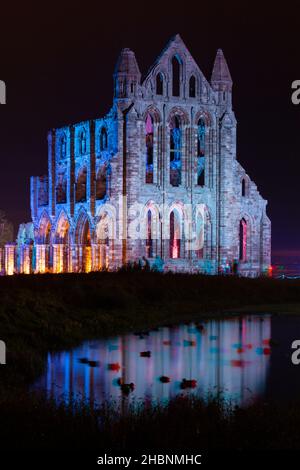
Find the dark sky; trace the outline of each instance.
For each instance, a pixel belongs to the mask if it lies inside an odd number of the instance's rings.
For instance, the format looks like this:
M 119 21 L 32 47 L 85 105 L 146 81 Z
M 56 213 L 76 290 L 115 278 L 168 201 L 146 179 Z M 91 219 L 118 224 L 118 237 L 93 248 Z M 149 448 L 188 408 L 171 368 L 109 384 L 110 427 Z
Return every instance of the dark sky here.
M 107 2 L 110 8 L 103 2 L 38 2 L 26 1 L 21 5 L 12 1 L 0 6 L 0 79 L 7 83 L 7 105 L 0 107 L 0 158 L 1 162 L 0 207 L 15 224 L 15 231 L 20 222 L 30 220 L 29 203 L 29 177 L 47 173 L 47 129 L 99 116 L 107 113 L 112 101 L 112 72 L 121 47 L 129 47 L 134 50 L 142 73 L 146 71 L 172 35 L 179 33 L 206 77 L 209 79 L 216 50 L 222 47 L 234 82 L 233 97 L 234 108 L 238 122 L 238 159 L 257 184 L 262 195 L 269 201 L 268 213 L 272 221 L 273 250 L 299 250 L 300 214 L 299 194 L 300 186 L 300 107 L 291 103 L 291 82 L 300 78 L 300 9 L 287 2 L 276 6 L 274 2 L 211 2 L 179 3 L 141 1 L 135 6 L 130 2 Z

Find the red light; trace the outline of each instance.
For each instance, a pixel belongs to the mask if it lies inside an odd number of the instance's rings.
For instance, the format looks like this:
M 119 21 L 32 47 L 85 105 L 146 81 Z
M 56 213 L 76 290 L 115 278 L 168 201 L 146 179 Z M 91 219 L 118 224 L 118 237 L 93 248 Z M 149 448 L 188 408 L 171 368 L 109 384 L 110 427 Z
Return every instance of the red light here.
M 108 363 L 108 368 L 110 371 L 114 371 L 118 372 L 119 371 L 121 367 L 119 363 L 110 363 L 109 365 Z

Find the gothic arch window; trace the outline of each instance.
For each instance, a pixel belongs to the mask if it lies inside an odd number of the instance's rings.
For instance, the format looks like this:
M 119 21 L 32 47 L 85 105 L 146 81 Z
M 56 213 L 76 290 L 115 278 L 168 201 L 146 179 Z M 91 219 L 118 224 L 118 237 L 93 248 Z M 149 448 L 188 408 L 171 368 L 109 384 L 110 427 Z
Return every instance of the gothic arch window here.
M 152 224 L 152 213 L 150 209 L 149 209 L 147 213 L 147 223 L 146 242 L 146 255 L 148 258 L 152 258 L 153 256 L 153 243 Z
M 96 180 L 96 199 L 99 200 L 103 199 L 106 195 L 107 187 L 107 170 L 106 165 L 104 165 L 98 170 Z
M 180 79 L 181 61 L 179 57 L 180 56 L 175 55 L 172 59 L 172 95 L 176 97 L 180 96 Z
M 196 95 L 196 79 L 194 75 L 193 74 L 190 78 L 189 83 L 189 97 L 190 97 L 194 98 Z
M 145 134 L 146 154 L 146 183 L 153 183 L 153 121 L 152 117 L 149 112 L 146 117 L 145 128 Z
M 196 258 L 201 259 L 203 259 L 204 253 L 204 221 L 203 217 L 201 213 L 197 213 L 196 224 L 196 244 L 195 248 Z
M 242 180 L 242 189 L 241 187 L 242 193 L 242 197 L 245 197 L 246 195 L 247 189 L 246 184 L 246 180 L 244 177 Z
M 180 258 L 180 244 L 181 240 L 180 239 L 181 235 L 180 224 L 180 217 L 177 211 L 174 209 L 170 214 L 170 244 L 169 249 L 170 247 L 170 258 L 175 259 Z
M 247 224 L 246 219 L 242 218 L 239 225 L 239 257 L 240 261 L 246 261 L 247 255 Z
M 83 129 L 80 134 L 79 143 L 80 154 L 82 155 L 86 154 L 86 133 Z
M 156 94 L 159 95 L 163 95 L 163 76 L 161 72 L 159 72 L 156 76 Z
M 205 182 L 205 137 L 206 129 L 205 122 L 203 118 L 200 118 L 198 122 L 197 131 L 197 185 L 200 186 L 204 186 Z
M 67 180 L 65 172 L 61 172 L 57 174 L 56 187 L 56 203 L 59 204 L 66 203 L 67 201 Z
M 53 261 L 53 272 L 57 273 L 64 272 L 68 272 L 69 268 L 69 244 L 70 236 L 69 232 L 70 228 L 70 225 L 66 216 L 63 212 L 61 214 L 57 223 L 55 234 L 55 242 L 59 245 L 54 249 L 52 263 Z
M 107 150 L 108 146 L 108 140 L 107 131 L 106 127 L 103 126 L 101 129 L 100 134 L 100 151 L 102 151 Z
M 66 141 L 66 137 L 67 136 L 63 135 L 60 140 L 60 158 L 63 159 L 66 157 L 66 146 L 67 142 Z
M 170 125 L 170 184 L 175 187 L 181 185 L 181 179 L 182 157 L 182 132 L 181 125 L 179 117 L 176 114 L 172 119 Z
M 86 202 L 86 198 L 87 180 L 87 171 L 86 167 L 84 167 L 79 171 L 76 183 L 76 203 L 85 202 Z

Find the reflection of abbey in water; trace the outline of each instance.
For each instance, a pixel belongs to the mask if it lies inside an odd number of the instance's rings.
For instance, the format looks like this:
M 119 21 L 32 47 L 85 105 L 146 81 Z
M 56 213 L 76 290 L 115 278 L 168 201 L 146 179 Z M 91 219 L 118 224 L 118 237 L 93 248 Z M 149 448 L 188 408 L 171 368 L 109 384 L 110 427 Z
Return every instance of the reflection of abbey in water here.
M 135 388 L 129 394 L 129 399 L 142 399 L 146 405 L 158 400 L 167 400 L 181 393 L 196 393 L 203 397 L 221 390 L 225 399 L 231 399 L 236 403 L 245 404 L 264 395 L 270 355 L 271 318 L 266 316 L 262 318 L 254 316 L 219 321 L 210 321 L 197 326 L 192 324 L 160 329 L 142 337 L 133 334 L 94 342 L 85 342 L 81 348 L 48 356 L 48 364 L 45 376 L 39 380 L 36 386 L 47 390 L 53 398 L 68 400 L 72 397 L 79 397 L 100 403 L 106 400 L 117 399 L 122 396 L 122 391 L 118 383 L 119 378 L 126 384 L 133 383 Z M 195 388 L 182 390 L 182 380 L 196 381 Z M 150 351 L 150 357 L 141 357 L 142 351 Z M 161 377 L 169 378 L 169 382 L 162 384 Z
M 122 50 L 114 72 L 114 95 L 112 108 L 106 116 L 51 130 L 48 135 L 48 175 L 31 179 L 31 200 L 32 224 L 21 225 L 18 241 L 17 268 L 22 272 L 86 272 L 105 268 L 114 269 L 129 261 L 135 261 L 145 256 L 151 264 L 158 255 L 163 262 L 165 270 L 215 273 L 233 266 L 245 275 L 254 276 L 266 270 L 270 263 L 270 222 L 266 214 L 266 202 L 260 195 L 256 186 L 236 159 L 236 121 L 232 106 L 232 80 L 222 50 L 217 51 L 210 82 L 207 81 L 180 37 L 176 35 L 161 54 L 146 76 L 142 79 L 134 52 L 129 49 Z M 127 229 L 134 215 L 128 211 L 137 202 L 142 205 L 141 218 L 145 228 L 140 240 L 129 238 Z M 14 269 L 15 247 L 9 245 L 6 249 L 6 267 L 10 274 Z M 190 230 L 201 243 L 194 249 L 187 249 Z M 191 224 L 187 224 L 187 204 L 192 208 Z M 168 206 L 166 217 L 162 217 L 161 205 Z M 119 223 L 124 215 L 125 224 Z

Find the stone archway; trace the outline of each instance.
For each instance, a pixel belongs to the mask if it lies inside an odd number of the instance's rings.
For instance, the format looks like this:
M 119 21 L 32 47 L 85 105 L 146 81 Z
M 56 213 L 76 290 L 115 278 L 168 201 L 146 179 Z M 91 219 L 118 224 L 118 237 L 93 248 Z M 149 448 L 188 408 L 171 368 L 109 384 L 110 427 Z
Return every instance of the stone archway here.
M 70 232 L 70 224 L 68 219 L 65 213 L 61 213 L 57 222 L 53 246 L 53 273 L 62 273 L 69 272 L 70 268 L 69 250 Z
M 77 261 L 77 272 L 90 272 L 92 269 L 92 262 L 91 239 L 92 239 L 90 222 L 87 214 L 83 212 L 78 216 L 75 232 L 75 244 L 78 252 Z

